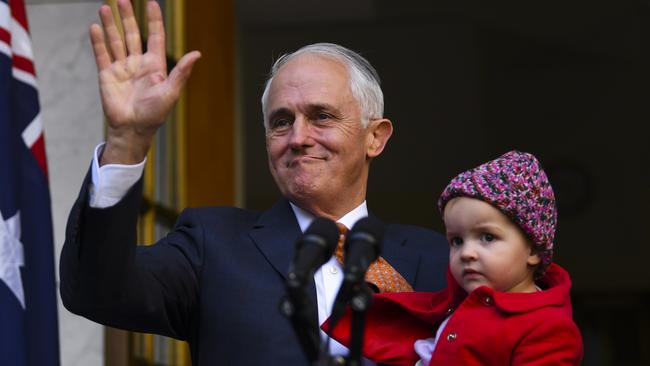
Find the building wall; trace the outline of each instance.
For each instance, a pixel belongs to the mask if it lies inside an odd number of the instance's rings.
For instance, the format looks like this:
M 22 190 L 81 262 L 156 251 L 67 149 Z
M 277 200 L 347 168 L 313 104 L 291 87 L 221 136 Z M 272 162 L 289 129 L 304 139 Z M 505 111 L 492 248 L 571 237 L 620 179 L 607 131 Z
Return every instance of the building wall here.
M 97 18 L 97 11 L 102 1 L 69 2 L 41 1 L 27 1 L 27 9 L 31 32 L 45 133 L 50 176 L 50 185 L 54 225 L 57 278 L 58 284 L 58 259 L 64 240 L 65 225 L 68 213 L 77 195 L 82 180 L 87 171 L 94 147 L 103 138 L 103 119 L 99 99 L 94 61 L 87 33 L 89 25 Z M 63 307 L 59 299 L 59 322 L 61 353 L 61 364 L 67 366 L 90 366 L 103 365 L 103 327 L 69 312 Z
M 647 292 L 650 288 L 650 277 L 641 274 L 650 251 L 645 233 L 650 195 L 648 185 L 650 145 L 641 129 L 648 121 L 647 107 L 650 53 L 645 45 L 650 37 L 647 8 L 638 8 L 626 2 L 555 2 L 513 5 L 504 1 L 459 3 L 450 8 L 446 2 L 412 1 L 407 6 L 401 2 L 376 0 L 364 11 L 356 10 L 339 17 L 343 4 L 331 2 L 311 6 L 309 14 L 284 14 L 282 6 L 254 13 L 252 2 L 238 8 L 243 90 L 242 110 L 245 159 L 245 206 L 257 209 L 267 208 L 280 196 L 268 171 L 259 98 L 271 63 L 279 55 L 313 42 L 334 42 L 352 48 L 367 57 L 381 75 L 385 99 L 385 116 L 393 121 L 394 132 L 386 149 L 372 164 L 367 194 L 370 210 L 387 222 L 415 224 L 444 230 L 434 202 L 453 176 L 515 148 L 535 154 L 547 171 L 557 197 L 559 215 L 555 259 L 571 272 L 575 292 Z M 625 243 L 624 249 L 615 248 L 614 243 Z

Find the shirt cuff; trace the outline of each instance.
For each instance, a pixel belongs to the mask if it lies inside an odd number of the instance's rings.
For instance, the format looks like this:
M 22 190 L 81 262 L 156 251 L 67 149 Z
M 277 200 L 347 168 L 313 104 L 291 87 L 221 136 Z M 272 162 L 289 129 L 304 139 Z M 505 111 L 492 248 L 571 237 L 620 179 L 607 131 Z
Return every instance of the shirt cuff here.
M 135 185 L 143 174 L 146 158 L 140 163 L 132 165 L 116 164 L 107 164 L 99 167 L 99 158 L 103 152 L 105 143 L 101 143 L 95 148 L 91 171 L 91 184 L 89 188 L 89 201 L 90 207 L 97 208 L 107 208 L 112 206 L 119 202 L 126 194 L 133 185 Z

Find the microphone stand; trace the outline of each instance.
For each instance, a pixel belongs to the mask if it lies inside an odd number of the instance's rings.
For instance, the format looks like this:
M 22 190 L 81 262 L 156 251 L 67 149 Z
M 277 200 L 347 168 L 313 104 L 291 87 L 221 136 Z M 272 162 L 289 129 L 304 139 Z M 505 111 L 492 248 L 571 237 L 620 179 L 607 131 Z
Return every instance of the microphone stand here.
M 359 286 L 354 286 L 355 292 L 350 301 L 352 312 L 349 353 L 345 365 L 348 366 L 362 366 L 362 353 L 363 341 L 365 330 L 365 323 L 367 311 L 371 304 L 372 300 L 372 292 L 367 284 L 364 282 Z
M 318 313 L 313 299 L 305 292 L 306 284 L 313 280 L 314 271 L 331 257 L 336 247 L 339 233 L 335 223 L 331 220 L 324 218 L 316 218 L 310 225 L 296 243 L 296 253 L 285 282 L 285 287 L 287 295 L 283 297 L 280 303 L 280 312 L 290 320 L 292 327 L 302 349 L 311 366 L 315 366 L 330 363 L 331 357 L 327 351 L 321 355 L 320 348 L 320 331 L 317 319 L 312 316 Z
M 292 327 L 300 343 L 302 350 L 307 357 L 310 365 L 315 366 L 342 366 L 347 365 L 346 360 L 340 356 L 332 357 L 326 348 L 319 351 L 320 338 L 317 323 L 313 323 L 310 313 L 313 309 L 312 303 L 303 292 L 296 288 L 289 290 L 289 286 L 287 286 L 289 295 L 283 298 L 280 304 L 280 312 L 291 321 Z
M 280 307 L 280 312 L 290 320 L 294 331 L 300 343 L 302 349 L 311 365 L 316 365 L 319 357 L 319 346 L 320 340 L 317 321 L 316 323 L 310 315 L 315 310 L 313 302 L 306 295 L 303 287 L 296 281 L 289 279 L 286 284 L 288 296 L 286 296 L 281 300 Z
M 341 360 L 339 356 L 336 363 L 330 363 L 326 365 L 335 365 L 358 366 L 362 366 L 362 355 L 363 341 L 365 330 L 365 323 L 367 311 L 371 305 L 373 292 L 365 281 L 351 285 L 344 283 L 336 297 L 343 299 L 349 298 L 348 302 L 352 311 L 350 334 L 349 354 Z M 329 321 L 330 331 L 335 327 L 343 313 L 345 303 L 341 302 L 336 303 L 341 307 L 335 306 Z

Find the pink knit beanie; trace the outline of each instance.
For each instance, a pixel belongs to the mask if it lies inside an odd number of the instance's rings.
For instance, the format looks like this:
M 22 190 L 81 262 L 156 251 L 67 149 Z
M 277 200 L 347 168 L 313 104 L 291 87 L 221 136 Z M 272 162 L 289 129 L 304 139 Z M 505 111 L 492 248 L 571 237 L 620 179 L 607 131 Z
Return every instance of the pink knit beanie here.
M 482 200 L 496 207 L 520 227 L 533 242 L 542 261 L 542 271 L 551 263 L 553 252 L 553 244 L 557 217 L 554 193 L 546 175 L 538 161 L 532 154 L 516 151 L 511 151 L 496 159 L 464 172 L 455 177 L 444 190 L 438 202 L 438 208 L 442 214 L 447 203 L 455 197 L 464 196 Z

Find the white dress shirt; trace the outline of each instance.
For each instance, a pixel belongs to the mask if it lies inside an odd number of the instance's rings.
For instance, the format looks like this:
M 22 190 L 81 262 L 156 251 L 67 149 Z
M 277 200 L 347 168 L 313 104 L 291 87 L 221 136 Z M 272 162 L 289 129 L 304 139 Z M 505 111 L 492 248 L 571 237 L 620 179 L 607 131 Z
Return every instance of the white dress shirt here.
M 95 149 L 91 172 L 92 183 L 89 189 L 89 206 L 95 208 L 105 208 L 113 206 L 121 200 L 132 186 L 139 180 L 142 175 L 146 161 L 146 157 L 141 163 L 133 165 L 109 164 L 99 167 L 99 157 L 103 151 L 104 145 L 102 142 Z
M 99 167 L 99 157 L 103 151 L 104 143 L 96 147 L 93 160 L 91 173 L 92 181 L 89 190 L 89 203 L 92 208 L 104 208 L 112 206 L 119 202 L 133 185 L 141 178 L 147 158 L 140 163 L 133 165 L 109 164 Z M 342 267 L 333 255 L 328 262 L 315 272 L 314 278 L 316 288 L 319 325 L 330 316 L 334 300 L 342 283 L 343 277 Z M 368 216 L 368 212 L 365 200 L 357 207 L 337 221 L 350 229 L 361 218 Z M 304 232 L 315 218 L 312 214 L 291 203 L 292 208 L 302 232 Z M 335 355 L 345 355 L 349 352 L 346 347 L 331 339 L 330 344 L 330 354 Z M 365 358 L 362 365 L 367 366 L 376 365 Z M 326 340 L 326 335 L 321 329 L 321 337 Z

